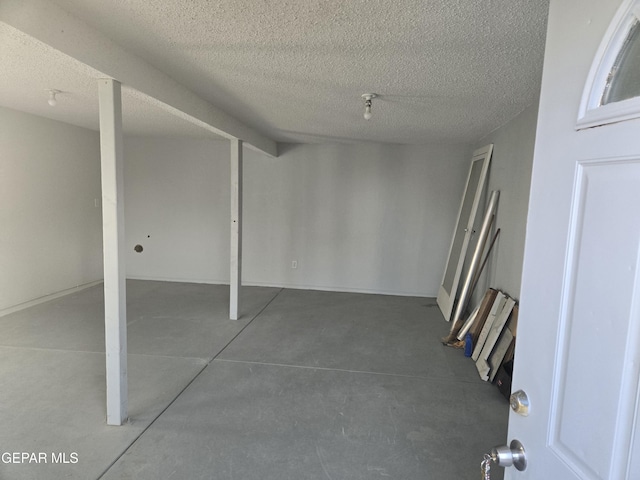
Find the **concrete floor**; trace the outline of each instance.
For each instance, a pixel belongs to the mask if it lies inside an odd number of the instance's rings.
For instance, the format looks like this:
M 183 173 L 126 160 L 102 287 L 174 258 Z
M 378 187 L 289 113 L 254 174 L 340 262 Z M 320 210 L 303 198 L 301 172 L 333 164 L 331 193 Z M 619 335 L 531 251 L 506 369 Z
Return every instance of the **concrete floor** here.
M 228 321 L 228 287 L 183 283 L 128 281 L 128 317 L 130 422 L 122 427 L 106 427 L 102 285 L 0 317 L 0 479 L 221 479 L 258 480 L 349 479 L 474 480 L 480 477 L 479 465 L 485 451 L 506 441 L 508 403 L 493 386 L 479 380 L 473 361 L 439 343 L 449 327 L 432 299 L 250 287 L 243 287 L 241 320 Z M 33 453 L 40 462 L 15 463 L 4 452 Z M 502 479 L 502 470 L 494 468 L 491 478 Z

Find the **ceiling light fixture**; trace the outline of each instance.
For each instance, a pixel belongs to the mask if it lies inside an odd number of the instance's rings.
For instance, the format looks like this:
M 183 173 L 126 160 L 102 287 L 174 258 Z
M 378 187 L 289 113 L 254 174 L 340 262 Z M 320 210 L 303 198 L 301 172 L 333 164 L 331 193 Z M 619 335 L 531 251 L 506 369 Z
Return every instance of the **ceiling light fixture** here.
M 48 89 L 49 95 L 48 104 L 53 107 L 57 105 L 57 102 L 56 95 L 63 92 L 59 91 L 61 90 L 52 89 Z
M 367 94 L 363 94 L 362 97 L 365 101 L 365 105 L 364 118 L 366 120 L 370 120 L 372 117 L 371 106 L 372 108 L 372 99 L 377 97 L 377 95 L 373 93 L 369 93 Z

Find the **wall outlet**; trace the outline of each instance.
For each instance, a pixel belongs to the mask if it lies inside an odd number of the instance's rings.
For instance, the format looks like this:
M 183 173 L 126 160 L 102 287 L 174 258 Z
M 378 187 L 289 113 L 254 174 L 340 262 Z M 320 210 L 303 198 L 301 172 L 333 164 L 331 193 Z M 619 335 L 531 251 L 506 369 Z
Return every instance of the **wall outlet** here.
M 291 268 L 293 269 L 297 269 L 297 264 L 298 264 L 297 260 L 292 260 L 291 264 Z

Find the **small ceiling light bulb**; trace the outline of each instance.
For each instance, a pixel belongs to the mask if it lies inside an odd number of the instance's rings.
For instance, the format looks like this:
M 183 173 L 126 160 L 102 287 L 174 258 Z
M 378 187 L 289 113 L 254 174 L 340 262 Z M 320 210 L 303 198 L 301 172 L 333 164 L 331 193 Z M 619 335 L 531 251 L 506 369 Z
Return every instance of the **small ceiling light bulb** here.
M 56 96 L 59 93 L 61 93 L 61 91 L 53 89 L 49 90 L 47 91 L 49 91 L 49 95 L 48 104 L 53 107 L 57 105 L 57 101 Z
M 363 115 L 365 120 L 370 120 L 372 117 L 372 113 L 371 109 L 372 105 L 372 99 L 377 97 L 377 95 L 372 93 L 368 94 L 363 94 L 362 97 L 365 101 L 365 110 L 364 115 Z

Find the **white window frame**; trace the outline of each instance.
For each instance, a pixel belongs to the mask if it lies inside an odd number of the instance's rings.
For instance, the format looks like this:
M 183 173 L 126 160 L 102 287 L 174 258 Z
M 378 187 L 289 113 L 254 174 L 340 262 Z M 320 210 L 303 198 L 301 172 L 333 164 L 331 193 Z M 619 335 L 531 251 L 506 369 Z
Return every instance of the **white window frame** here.
M 579 130 L 636 118 L 640 118 L 640 96 L 617 102 L 601 105 L 601 101 L 607 84 L 609 74 L 624 43 L 629 34 L 634 21 L 640 21 L 640 0 L 625 0 L 617 12 L 606 33 L 597 52 L 588 77 L 580 106 L 576 129 Z

